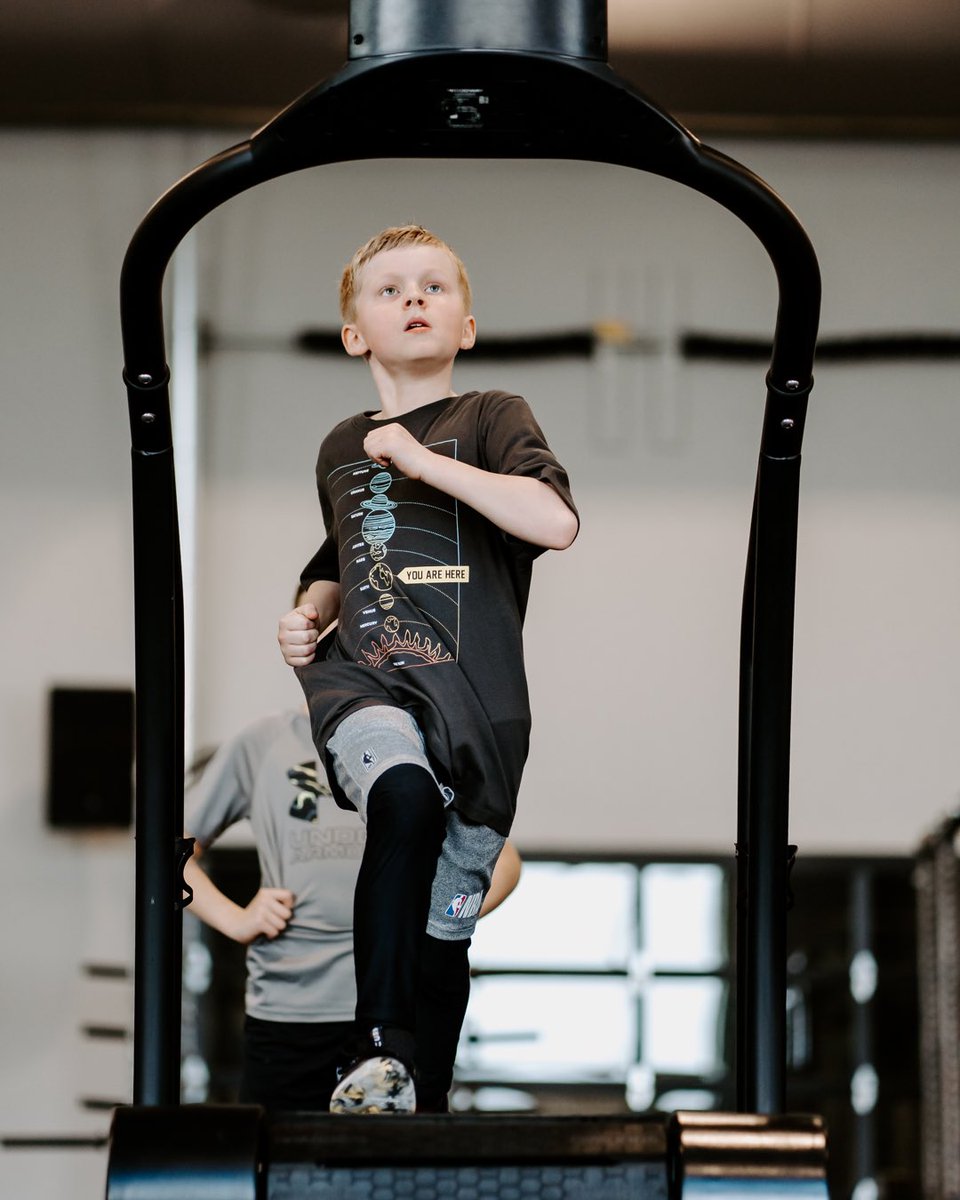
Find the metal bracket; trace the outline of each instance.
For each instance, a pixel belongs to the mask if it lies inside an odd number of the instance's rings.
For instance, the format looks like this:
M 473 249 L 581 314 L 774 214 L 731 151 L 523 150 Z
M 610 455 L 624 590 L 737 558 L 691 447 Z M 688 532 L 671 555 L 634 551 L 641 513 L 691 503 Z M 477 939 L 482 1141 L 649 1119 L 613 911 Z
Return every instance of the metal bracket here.
M 178 879 L 178 890 L 180 898 L 175 901 L 175 911 L 181 911 L 192 902 L 194 893 L 192 888 L 185 882 L 184 871 L 186 864 L 193 854 L 196 839 L 192 837 L 178 837 L 175 844 L 176 868 Z

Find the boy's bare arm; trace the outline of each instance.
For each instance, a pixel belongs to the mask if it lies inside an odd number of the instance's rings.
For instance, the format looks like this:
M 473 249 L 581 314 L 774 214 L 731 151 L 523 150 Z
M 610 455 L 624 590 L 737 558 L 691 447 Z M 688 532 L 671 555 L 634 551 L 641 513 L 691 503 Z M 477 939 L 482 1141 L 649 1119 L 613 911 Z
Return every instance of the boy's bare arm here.
M 193 889 L 193 899 L 189 907 L 199 919 L 240 944 L 247 944 L 262 936 L 272 940 L 284 931 L 292 915 L 295 898 L 287 889 L 261 888 L 246 907 L 239 906 L 219 890 L 196 860 L 200 852 L 198 848 L 184 866 L 184 881 Z
M 445 493 L 468 504 L 508 534 L 535 545 L 556 550 L 566 549 L 575 539 L 579 527 L 577 517 L 550 486 L 534 478 L 490 472 L 436 453 L 423 446 L 400 424 L 388 424 L 371 431 L 364 440 L 364 448 L 369 457 L 383 466 L 394 465 L 409 478 L 419 479 Z
M 491 885 L 484 899 L 478 915 L 482 918 L 498 907 L 515 889 L 519 880 L 522 868 L 522 861 L 516 847 L 508 839 L 504 844 L 492 874 Z
M 278 640 L 285 663 L 293 667 L 304 666 L 313 661 L 318 640 L 338 618 L 340 607 L 340 585 L 324 579 L 311 584 L 301 604 L 280 619 L 278 631 Z

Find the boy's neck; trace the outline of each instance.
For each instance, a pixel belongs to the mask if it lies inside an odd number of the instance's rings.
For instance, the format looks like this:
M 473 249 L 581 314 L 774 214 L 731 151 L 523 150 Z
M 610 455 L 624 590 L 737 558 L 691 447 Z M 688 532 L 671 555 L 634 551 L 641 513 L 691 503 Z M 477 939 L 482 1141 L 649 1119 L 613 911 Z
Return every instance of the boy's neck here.
M 379 363 L 372 360 L 370 364 L 381 406 L 380 410 L 375 416 L 381 419 L 393 418 L 454 394 L 452 390 L 452 362 L 440 370 L 422 375 L 400 376 L 392 373 L 388 374 Z

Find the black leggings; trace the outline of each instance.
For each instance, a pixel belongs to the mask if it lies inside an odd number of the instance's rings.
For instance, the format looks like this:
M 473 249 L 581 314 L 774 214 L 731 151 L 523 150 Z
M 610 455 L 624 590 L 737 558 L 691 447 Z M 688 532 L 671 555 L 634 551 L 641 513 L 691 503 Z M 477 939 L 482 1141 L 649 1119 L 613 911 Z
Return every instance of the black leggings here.
M 416 1025 L 417 1112 L 447 1112 L 447 1095 L 451 1086 L 458 1042 L 469 996 L 470 982 L 468 951 L 470 940 L 446 941 L 424 934 L 421 950 L 420 983 L 417 996 Z
M 442 796 L 433 777 L 423 767 L 402 763 L 387 770 L 375 783 L 368 797 L 366 843 L 356 885 L 354 904 L 354 949 L 358 999 L 356 1013 L 361 1029 L 380 1024 L 411 1031 L 415 1028 L 415 1011 L 421 943 L 427 920 L 433 879 L 445 832 L 445 816 Z
M 453 1064 L 469 991 L 468 939 L 454 942 L 441 941 L 425 933 L 433 880 L 444 837 L 446 821 L 442 795 L 430 773 L 415 764 L 401 764 L 386 771 L 375 783 L 368 796 L 366 845 L 356 886 L 354 906 L 354 948 L 358 998 L 357 1019 L 360 1030 L 380 1024 L 415 1032 L 418 1078 L 418 1110 L 443 1110 L 452 1075 Z

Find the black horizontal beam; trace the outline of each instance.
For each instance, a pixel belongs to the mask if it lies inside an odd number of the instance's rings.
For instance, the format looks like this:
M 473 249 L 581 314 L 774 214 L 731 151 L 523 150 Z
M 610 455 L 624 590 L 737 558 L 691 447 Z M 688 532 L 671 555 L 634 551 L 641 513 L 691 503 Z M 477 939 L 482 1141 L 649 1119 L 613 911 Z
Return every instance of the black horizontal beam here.
M 121 964 L 85 963 L 82 967 L 82 971 L 85 976 L 92 978 L 123 980 L 132 979 L 133 973 L 129 967 Z
M 945 360 L 960 357 L 960 336 L 952 334 L 925 334 L 877 333 L 864 335 L 819 337 L 816 349 L 815 362 L 853 362 L 907 360 Z M 690 359 L 761 362 L 769 360 L 772 344 L 768 339 L 693 333 L 686 333 L 679 338 L 681 356 Z
M 71 1135 L 41 1134 L 39 1135 L 7 1135 L 0 1138 L 0 1147 L 7 1150 L 42 1150 L 59 1149 L 66 1150 L 89 1149 L 101 1150 L 109 1144 L 109 1135 Z
M 91 1039 L 122 1041 L 131 1038 L 131 1030 L 125 1027 L 119 1026 L 99 1025 L 89 1024 L 81 1027 L 81 1031 L 84 1036 Z
M 610 337 L 589 328 L 546 333 L 484 336 L 463 358 L 505 361 L 533 359 L 589 358 L 601 347 L 612 347 L 629 354 L 655 354 L 663 348 L 666 340 L 649 337 Z M 960 335 L 945 333 L 914 333 L 882 332 L 819 338 L 816 353 L 816 362 L 943 361 L 960 358 Z M 290 336 L 222 334 L 207 326 L 201 331 L 200 350 L 205 355 L 222 352 L 275 352 L 322 356 L 344 354 L 339 329 L 305 328 Z M 771 339 L 688 331 L 677 335 L 676 347 L 681 359 L 727 362 L 769 362 L 772 350 Z

